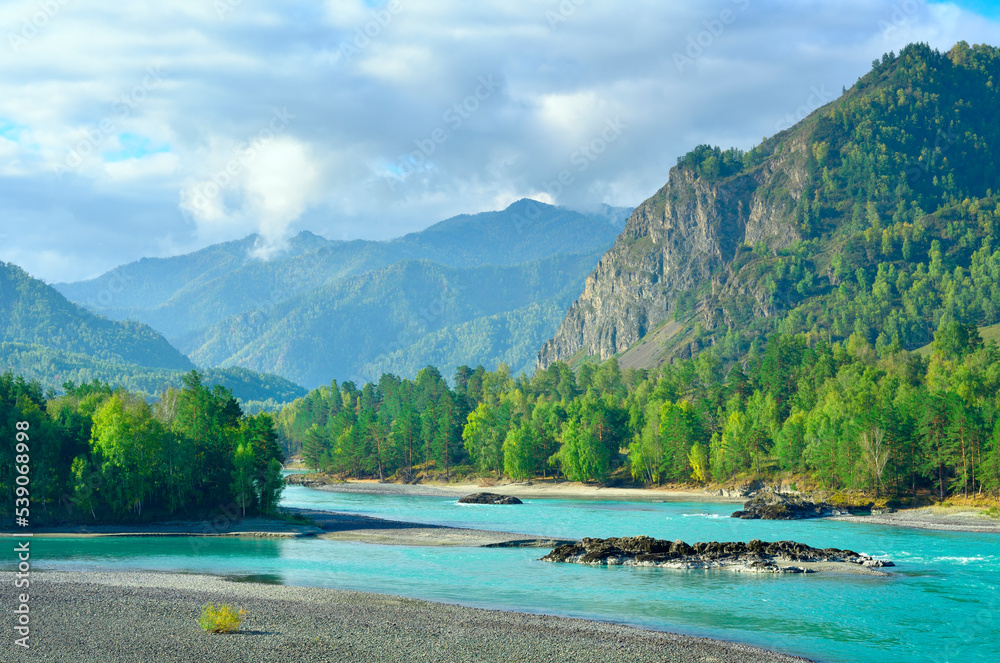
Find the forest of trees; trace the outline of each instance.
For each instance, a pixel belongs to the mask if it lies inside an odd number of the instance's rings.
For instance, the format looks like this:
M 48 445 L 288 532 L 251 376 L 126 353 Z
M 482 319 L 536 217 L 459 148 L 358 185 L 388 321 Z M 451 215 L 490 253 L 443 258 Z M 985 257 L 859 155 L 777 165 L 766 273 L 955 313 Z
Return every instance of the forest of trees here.
M 348 476 L 411 479 L 419 468 L 431 467 L 447 476 L 456 470 L 517 480 L 555 474 L 572 480 L 601 482 L 624 476 L 640 484 L 725 482 L 751 477 L 803 476 L 829 489 L 863 490 L 875 495 L 905 496 L 929 491 L 936 496 L 989 494 L 1000 497 L 1000 350 L 995 343 L 984 344 L 975 328 L 949 320 L 940 325 L 929 357 L 889 348 L 879 352 L 857 333 L 844 343 L 811 342 L 804 335 L 775 335 L 761 352 L 725 371 L 713 350 L 654 371 L 620 370 L 615 360 L 583 366 L 575 373 L 560 361 L 530 377 L 511 377 L 504 366 L 494 372 L 459 368 L 451 389 L 435 368 L 424 368 L 412 382 L 389 374 L 360 388 L 349 382 L 315 390 L 278 413 L 278 431 L 290 453 L 301 452 L 308 466 Z
M 289 404 L 275 416 L 247 416 L 225 388 L 207 388 L 196 372 L 152 401 L 98 382 L 65 385 L 64 396 L 45 395 L 40 384 L 7 374 L 0 379 L 0 451 L 12 458 L 15 422 L 29 420 L 32 433 L 32 503 L 50 518 L 128 518 L 189 513 L 233 502 L 248 513 L 273 511 L 279 492 L 282 455 L 300 453 L 310 467 L 347 476 L 412 481 L 421 471 L 524 479 L 555 475 L 582 481 L 633 481 L 641 484 L 730 482 L 753 477 L 799 477 L 831 489 L 862 490 L 875 495 L 1000 495 L 1000 347 L 982 342 L 976 327 L 1000 322 L 1000 161 L 1000 93 L 992 80 L 1000 71 L 1000 49 L 961 43 L 945 54 L 919 43 L 885 56 L 841 98 L 748 151 L 700 146 L 678 160 L 678 168 L 710 181 L 751 176 L 764 162 L 796 154 L 805 184 L 794 194 L 780 178 L 764 194 L 793 217 L 797 240 L 785 246 L 743 245 L 721 271 L 674 298 L 671 312 L 684 329 L 670 359 L 659 370 L 620 370 L 615 360 L 572 368 L 559 361 L 531 376 L 459 366 L 450 385 L 438 369 L 425 367 L 411 381 L 386 372 L 376 383 L 332 382 Z M 304 367 L 331 370 L 334 355 L 349 359 L 343 338 L 379 346 L 341 306 L 336 316 L 307 314 L 310 324 L 338 343 L 302 344 Z M 20 345 L 63 336 L 64 307 L 14 296 L 8 335 Z M 427 280 L 400 272 L 399 311 L 435 310 Z M 538 299 L 496 279 L 494 267 L 483 266 L 477 297 L 454 300 L 463 307 L 483 307 L 483 293 L 517 292 L 516 311 Z M 66 342 L 74 353 L 106 342 L 101 321 Z M 5 265 L 9 293 L 34 293 L 40 285 Z M 13 468 L 0 462 L 0 496 L 13 501 Z M 388 281 L 369 275 L 375 287 L 356 297 L 361 312 Z M 399 357 L 384 350 L 404 337 L 395 332 L 380 351 L 400 369 Z M 552 274 L 537 268 L 520 276 L 529 285 Z M 460 283 L 476 270 L 451 271 L 447 283 Z M 934 340 L 928 356 L 908 351 Z M 406 268 L 428 270 L 428 263 L 410 262 Z
M 236 510 L 241 514 L 274 514 L 282 489 L 281 468 L 284 458 L 270 414 L 244 415 L 230 391 L 218 386 L 210 389 L 202 384 L 202 376 L 193 370 L 184 377 L 182 388 L 170 388 L 153 402 L 97 381 L 79 386 L 67 382 L 64 396 L 45 395 L 37 382 L 29 382 L 8 372 L 0 376 L 0 454 L 14 460 L 17 422 L 28 423 L 31 513 L 32 522 L 96 521 L 103 522 L 132 521 L 155 518 L 207 515 L 218 510 Z M 15 463 L 0 462 L 0 496 L 11 507 L 15 501 Z
M 889 52 L 845 94 L 789 130 L 776 134 L 748 152 L 700 146 L 678 160 L 678 167 L 705 179 L 752 177 L 762 163 L 786 159 L 794 153 L 804 179 L 803 189 L 794 196 L 786 180 L 777 179 L 760 193 L 778 210 L 785 206 L 801 239 L 787 246 L 743 245 L 726 268 L 679 296 L 674 317 L 685 323 L 699 310 L 691 337 L 699 348 L 713 345 L 724 362 L 736 361 L 775 332 L 844 341 L 856 332 L 879 350 L 919 347 L 931 341 L 942 318 L 985 326 L 1000 322 L 1000 160 L 996 159 L 1000 149 L 1000 94 L 994 80 L 1000 72 L 1000 49 L 961 42 L 945 54 L 922 44 L 910 44 L 898 55 Z

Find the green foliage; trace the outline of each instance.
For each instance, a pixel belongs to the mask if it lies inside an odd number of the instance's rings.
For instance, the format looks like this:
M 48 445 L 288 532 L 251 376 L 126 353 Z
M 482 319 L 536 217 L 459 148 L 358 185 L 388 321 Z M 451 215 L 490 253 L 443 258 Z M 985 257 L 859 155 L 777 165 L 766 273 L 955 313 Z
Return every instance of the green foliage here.
M 742 476 L 770 477 L 785 471 L 809 474 L 826 487 L 901 495 L 931 489 L 941 497 L 987 491 L 1000 497 L 1000 427 L 1000 346 L 975 341 L 979 334 L 965 329 L 960 352 L 937 347 L 927 359 L 898 349 L 880 354 L 858 333 L 842 344 L 800 336 L 775 335 L 751 358 L 726 370 L 713 349 L 650 372 L 621 372 L 615 360 L 582 367 L 577 375 L 558 362 L 528 378 L 512 379 L 504 366 L 496 372 L 460 367 L 452 390 L 435 371 L 423 369 L 415 382 L 388 375 L 359 391 L 352 383 L 321 388 L 285 408 L 277 417 L 283 441 L 291 451 L 300 443 L 310 465 L 355 476 L 373 476 L 372 463 L 345 464 L 343 458 L 375 453 L 357 435 L 343 435 L 359 422 L 381 421 L 388 431 L 383 472 L 412 477 L 414 464 L 430 459 L 440 467 L 429 432 L 460 424 L 462 444 L 448 461 L 455 466 L 471 463 L 481 475 L 527 480 L 553 467 L 569 480 L 604 481 L 621 472 L 644 484 L 725 481 Z M 454 410 L 440 409 L 440 403 L 453 403 Z
M 538 347 L 551 336 L 603 252 L 612 245 L 629 210 L 611 208 L 587 214 L 531 201 L 519 201 L 503 211 L 461 216 L 393 241 L 331 241 L 305 232 L 290 240 L 288 250 L 264 262 L 251 256 L 257 237 L 212 246 L 189 255 L 131 263 L 92 281 L 57 286 L 67 297 L 113 318 L 141 320 L 161 331 L 200 366 L 239 366 L 281 375 L 311 388 L 353 375 L 356 381 L 371 380 L 388 371 L 410 377 L 430 362 L 449 376 L 460 365 L 507 363 L 517 371 L 531 371 Z M 268 400 L 268 396 L 244 396 L 243 400 Z
M 0 451 L 14 457 L 15 424 L 27 421 L 31 452 L 31 494 L 35 521 L 85 520 L 128 521 L 203 514 L 234 506 L 244 514 L 274 515 L 282 489 L 281 467 L 284 457 L 270 414 L 245 415 L 226 388 L 204 386 L 201 375 L 193 371 L 184 376 L 182 389 L 168 388 L 152 405 L 144 398 L 96 381 L 79 386 L 67 382 L 65 396 L 44 396 L 38 382 L 30 383 L 8 371 L 0 377 L 0 431 L 10 432 L 0 443 Z M 0 497 L 10 507 L 15 499 L 13 464 L 0 464 Z
M 238 631 L 247 613 L 245 609 L 236 610 L 227 604 L 216 606 L 211 602 L 203 606 L 202 614 L 198 621 L 199 625 L 205 630 L 212 633 L 228 633 Z
M 587 425 L 577 420 L 572 420 L 563 425 L 560 450 L 553 457 L 559 464 L 561 471 L 569 479 L 575 481 L 586 481 L 590 480 L 603 481 L 608 477 L 611 461 L 609 450 Z
M 708 145 L 699 145 L 691 151 L 677 159 L 677 168 L 691 171 L 697 176 L 703 179 L 710 180 L 724 178 L 744 170 L 746 154 L 734 147 L 724 151 L 719 148 Z
M 98 316 L 70 302 L 50 286 L 32 277 L 15 265 L 0 262 L 0 341 L 37 346 L 61 352 L 86 355 L 103 361 L 138 365 L 152 368 L 189 370 L 194 367 L 188 359 L 169 344 L 163 336 L 146 325 L 130 321 L 112 321 Z

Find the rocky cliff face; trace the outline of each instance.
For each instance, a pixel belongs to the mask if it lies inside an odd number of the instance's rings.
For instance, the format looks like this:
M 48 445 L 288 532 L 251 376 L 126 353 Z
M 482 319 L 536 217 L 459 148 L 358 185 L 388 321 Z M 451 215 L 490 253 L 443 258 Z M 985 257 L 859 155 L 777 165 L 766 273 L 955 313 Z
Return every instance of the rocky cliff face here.
M 571 307 L 554 338 L 545 343 L 538 355 L 537 366 L 545 368 L 555 361 L 566 360 L 579 352 L 604 359 L 627 349 L 676 312 L 678 294 L 712 286 L 707 294 L 716 295 L 724 289 L 739 291 L 744 286 L 731 282 L 726 269 L 742 246 L 763 243 L 776 250 L 801 238 L 795 222 L 795 207 L 807 180 L 806 166 L 809 142 L 803 131 L 794 136 L 777 136 L 775 153 L 755 169 L 726 178 L 709 180 L 699 177 L 690 168 L 672 167 L 667 185 L 634 210 L 619 238 L 586 280 L 584 293 Z M 767 304 L 760 300 L 754 306 L 754 315 L 769 315 Z

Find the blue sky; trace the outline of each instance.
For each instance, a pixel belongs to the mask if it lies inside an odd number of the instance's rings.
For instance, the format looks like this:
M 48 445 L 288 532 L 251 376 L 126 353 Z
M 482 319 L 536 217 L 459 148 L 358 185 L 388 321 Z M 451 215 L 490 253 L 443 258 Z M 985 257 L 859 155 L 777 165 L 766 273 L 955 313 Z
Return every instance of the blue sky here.
M 307 229 L 334 239 L 387 238 L 422 228 L 456 214 L 498 209 L 524 196 L 579 208 L 638 204 L 663 185 L 676 158 L 700 142 L 745 148 L 793 123 L 855 82 L 882 53 L 919 40 L 945 50 L 959 40 L 1000 45 L 1000 22 L 995 2 L 709 0 L 705 2 L 578 0 L 391 0 L 173 0 L 169 3 L 6 0 L 0 8 L 0 255 L 50 282 L 87 278 L 139 257 L 173 255 L 259 231 L 273 253 L 289 235 Z M 573 176 L 570 185 L 557 184 L 564 170 Z

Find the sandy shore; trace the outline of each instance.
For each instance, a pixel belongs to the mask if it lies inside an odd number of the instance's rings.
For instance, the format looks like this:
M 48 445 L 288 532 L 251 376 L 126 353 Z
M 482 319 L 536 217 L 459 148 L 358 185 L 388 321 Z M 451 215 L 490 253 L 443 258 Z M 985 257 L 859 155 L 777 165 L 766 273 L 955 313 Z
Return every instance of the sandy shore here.
M 213 576 L 108 572 L 47 572 L 32 575 L 30 651 L 14 646 L 9 636 L 0 647 L 0 661 L 23 663 L 128 663 L 212 661 L 271 663 L 348 661 L 397 663 L 422 660 L 456 663 L 478 661 L 505 662 L 578 661 L 597 663 L 718 661 L 736 663 L 785 662 L 806 660 L 742 645 L 590 621 L 469 608 L 380 595 L 334 590 L 232 582 Z M 240 632 L 226 635 L 207 634 L 195 623 L 203 605 L 209 601 L 246 609 L 249 613 Z M 11 610 L 4 609 L 4 631 L 12 633 Z M 14 574 L 0 572 L 0 583 L 10 587 Z
M 866 516 L 841 516 L 831 517 L 832 520 L 870 524 L 944 531 L 979 532 L 1000 533 L 1000 520 L 989 517 L 979 510 L 956 507 L 924 507 L 915 509 L 909 509 L 886 514 Z
M 480 492 L 488 492 L 528 499 L 589 499 L 658 502 L 677 501 L 688 501 L 744 504 L 747 498 L 722 496 L 700 490 L 681 490 L 662 488 L 626 488 L 604 487 L 574 482 L 537 481 L 521 483 L 499 483 L 489 486 L 476 483 L 433 484 L 411 484 L 381 483 L 373 481 L 353 480 L 344 482 L 311 487 L 333 492 L 392 495 L 412 495 L 454 497 Z

